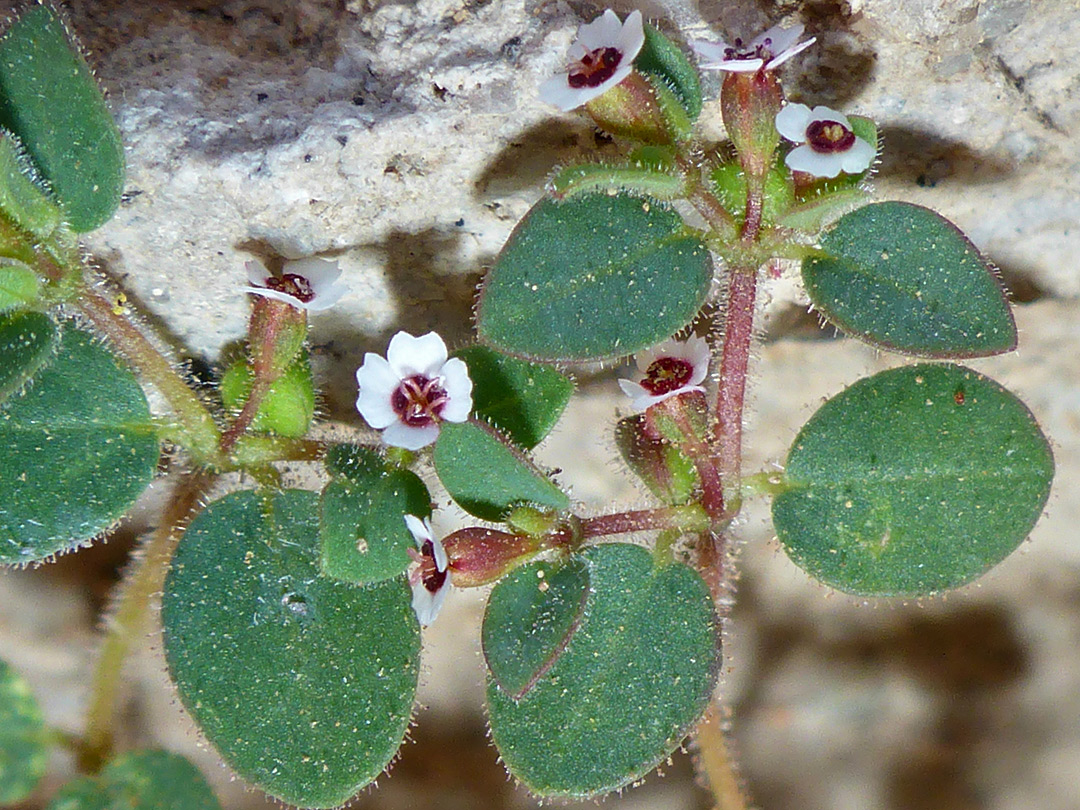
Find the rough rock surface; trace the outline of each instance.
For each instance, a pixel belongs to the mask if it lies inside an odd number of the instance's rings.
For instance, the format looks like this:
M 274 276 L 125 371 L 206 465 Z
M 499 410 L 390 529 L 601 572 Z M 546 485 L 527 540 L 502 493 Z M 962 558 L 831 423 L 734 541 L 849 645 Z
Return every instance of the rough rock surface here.
M 727 638 L 726 692 L 745 775 L 764 810 L 1071 810 L 1080 804 L 1080 550 L 1070 528 L 1080 523 L 1080 403 L 1080 245 L 1077 142 L 1080 135 L 1080 20 L 1074 0 L 852 0 L 824 3 L 654 0 L 635 6 L 696 36 L 751 34 L 776 19 L 803 20 L 820 43 L 792 64 L 793 96 L 872 116 L 880 125 L 887 151 L 879 169 L 879 195 L 927 204 L 956 221 L 1003 271 L 1019 300 L 1020 353 L 975 364 L 1023 396 L 1054 440 L 1059 471 L 1046 516 L 1026 546 L 976 586 L 925 604 L 863 603 L 816 586 L 776 549 L 764 507 L 749 510 L 742 529 L 741 578 Z M 437 328 L 455 342 L 467 340 L 474 285 L 555 164 L 610 148 L 581 118 L 544 108 L 534 96 L 537 82 L 559 67 L 576 25 L 596 12 L 584 3 L 507 0 L 293 0 L 72 1 L 71 16 L 108 90 L 129 151 L 127 194 L 118 216 L 86 241 L 102 268 L 195 356 L 210 362 L 245 330 L 242 262 L 320 255 L 340 260 L 351 292 L 342 306 L 315 319 L 314 340 L 329 416 L 355 421 L 353 372 L 365 350 L 382 350 L 389 333 Z M 457 594 L 430 633 L 422 714 L 394 774 L 358 803 L 364 807 L 534 806 L 508 783 L 484 737 L 477 637 L 482 594 Z M 53 724 L 77 730 L 103 596 L 134 534 L 154 518 L 152 507 L 110 543 L 37 570 L 0 573 L 0 655 L 31 679 Z M 747 445 L 750 468 L 783 461 L 786 445 L 820 401 L 866 373 L 898 362 L 849 341 L 811 339 L 790 279 L 771 288 L 769 340 L 758 351 Z M 609 431 L 621 406 L 610 376 L 583 376 L 580 397 L 542 454 L 589 508 L 644 502 L 614 464 Z M 198 741 L 172 696 L 152 636 L 134 666 L 123 741 L 194 752 Z M 612 802 L 621 807 L 706 807 L 681 755 L 661 778 Z M 194 753 L 228 807 L 264 807 L 261 796 L 243 791 L 205 750 Z M 42 804 L 73 763 L 58 756 L 56 776 L 36 797 Z M 718 121 L 715 101 L 703 117 Z

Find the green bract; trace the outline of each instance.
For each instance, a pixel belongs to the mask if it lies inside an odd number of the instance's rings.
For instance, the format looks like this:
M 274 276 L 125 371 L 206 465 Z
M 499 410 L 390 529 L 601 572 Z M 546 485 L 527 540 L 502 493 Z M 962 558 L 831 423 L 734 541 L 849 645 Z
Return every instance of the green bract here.
M 705 244 L 683 224 L 678 214 L 660 203 L 624 194 L 611 196 L 590 194 L 558 203 L 548 199 L 541 200 L 515 229 L 483 285 L 478 312 L 479 339 L 502 351 L 530 359 L 550 361 L 581 361 L 609 359 L 630 354 L 658 343 L 689 323 L 706 300 L 712 281 L 712 262 Z
M 821 246 L 827 257 L 806 259 L 802 275 L 811 300 L 836 326 L 872 344 L 908 354 L 935 357 L 976 357 L 1011 351 L 1016 345 L 1016 330 L 1005 295 L 993 271 L 963 234 L 951 223 L 928 209 L 900 201 L 871 204 L 844 215 L 822 239 Z
M 587 567 L 590 585 L 582 621 L 557 659 L 518 701 L 490 679 L 486 695 L 493 739 L 508 769 L 532 791 L 543 796 L 595 797 L 643 777 L 678 746 L 707 706 L 719 669 L 719 624 L 709 592 L 700 577 L 682 563 L 656 568 L 647 550 L 622 543 L 588 548 L 580 557 Z M 491 597 L 497 608 L 485 621 L 505 621 L 548 616 L 566 625 L 567 604 L 545 611 L 536 594 L 538 562 L 499 583 Z M 543 624 L 533 627 L 523 624 L 514 632 L 541 635 L 539 641 L 519 644 L 533 662 L 540 661 L 555 635 Z M 506 629 L 485 630 L 486 637 L 507 635 Z M 548 590 L 552 599 L 563 599 L 564 588 Z
M 0 407 L 0 563 L 21 564 L 41 560 L 84 543 L 121 518 L 153 478 L 159 454 L 158 440 L 145 397 L 131 373 L 118 365 L 114 357 L 85 332 L 65 326 L 55 361 L 38 371 L 21 393 L 10 396 Z M 16 330 L 8 345 L 26 340 L 31 363 L 43 354 L 40 315 L 17 315 L 2 322 Z
M 384 770 L 400 746 L 411 714 L 419 670 L 419 627 L 410 605 L 410 591 L 402 578 L 362 588 L 321 576 L 318 558 L 318 495 L 289 489 L 270 496 L 241 491 L 213 503 L 192 522 L 176 552 L 165 584 L 162 611 L 166 660 L 182 700 L 206 736 L 238 774 L 283 801 L 303 807 L 328 808 L 343 804 Z
M 517 450 L 506 443 L 489 427 L 477 423 L 445 423 L 434 446 L 433 460 L 437 474 L 451 496 L 466 511 L 485 520 L 500 521 L 512 507 L 526 504 L 557 511 L 568 509 L 571 503 L 565 494 Z
M 1014 550 L 1030 532 L 1046 503 L 1053 474 L 1053 460 L 1048 443 L 1025 405 L 994 381 L 961 366 L 924 364 L 890 370 L 860 381 L 826 403 L 801 430 L 790 451 L 786 471 L 787 490 L 773 500 L 773 520 L 782 545 L 794 561 L 818 579 L 843 591 L 870 595 L 923 595 L 971 582 Z
M 386 468 L 376 452 L 367 448 L 355 447 L 357 461 L 346 466 L 350 473 L 341 476 L 326 486 L 321 497 L 319 530 L 322 572 L 334 578 L 362 584 L 378 582 L 393 578 L 404 572 L 409 563 L 408 549 L 415 548 L 415 541 L 404 521 L 405 513 L 427 518 L 431 512 L 431 496 L 421 479 L 407 470 Z
M 125 753 L 108 763 L 97 777 L 84 776 L 65 785 L 49 805 L 48 810 L 219 810 L 220 806 L 206 782 L 196 768 L 183 757 L 163 751 L 148 750 Z
M 473 346 L 456 352 L 455 356 L 465 361 L 473 384 L 472 398 L 475 413 L 495 426 L 502 433 L 520 447 L 530 449 L 540 442 L 554 427 L 570 399 L 574 389 L 572 382 L 557 370 L 504 355 L 482 346 Z
M 72 229 L 78 232 L 90 231 L 106 222 L 116 210 L 122 193 L 125 171 L 123 147 L 118 129 L 87 64 L 73 44 L 63 22 L 49 6 L 39 5 L 26 10 L 0 38 L 0 125 L 17 136 L 58 201 Z M 48 214 L 43 210 L 37 214 L 43 228 L 47 226 Z
M 583 560 L 574 559 L 561 564 L 542 562 L 520 567 L 501 581 L 492 592 L 486 608 L 482 640 L 485 659 L 493 680 L 500 690 L 515 700 L 520 700 L 556 662 L 582 619 L 589 592 L 589 571 Z
M 45 774 L 49 756 L 46 731 L 42 712 L 27 683 L 4 662 L 0 659 L 0 805 L 15 803 L 27 797 Z

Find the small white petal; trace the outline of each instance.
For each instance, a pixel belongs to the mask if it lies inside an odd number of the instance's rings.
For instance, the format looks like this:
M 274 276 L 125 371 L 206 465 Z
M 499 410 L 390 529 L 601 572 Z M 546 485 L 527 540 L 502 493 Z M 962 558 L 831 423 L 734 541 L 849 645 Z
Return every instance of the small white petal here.
M 793 47 L 785 49 L 778 53 L 770 60 L 766 66 L 767 69 L 772 70 L 780 66 L 790 59 L 803 51 L 816 42 L 816 36 L 811 38 Z
M 581 106 L 592 98 L 582 98 L 583 94 L 582 89 L 569 87 L 567 72 L 555 76 L 545 81 L 540 85 L 539 92 L 540 100 L 563 111 L 569 111 Z
M 364 362 L 356 373 L 359 390 L 356 406 L 361 415 L 371 427 L 377 430 L 385 429 L 399 419 L 391 404 L 391 398 L 401 383 L 401 378 L 395 374 L 383 357 L 370 352 L 365 354 Z
M 622 59 L 620 67 L 624 65 L 629 67 L 642 49 L 645 39 L 642 14 L 640 10 L 635 10 L 627 16 L 616 39 L 615 46 L 620 53 Z
M 318 293 L 319 288 L 332 284 L 337 281 L 341 274 L 337 261 L 324 260 L 314 257 L 309 257 L 303 259 L 285 262 L 283 269 L 283 273 L 300 275 L 307 279 L 313 289 Z
M 749 50 L 753 50 L 764 44 L 767 39 L 772 40 L 767 49 L 775 57 L 795 45 L 804 32 L 804 26 L 800 23 L 785 29 L 778 25 L 770 28 L 758 36 L 750 43 Z
M 802 143 L 806 141 L 806 130 L 812 120 L 812 111 L 807 105 L 795 103 L 789 103 L 780 110 L 775 119 L 775 126 L 780 135 L 791 142 Z
M 383 442 L 390 446 L 400 447 L 407 450 L 415 451 L 434 443 L 438 436 L 439 428 L 437 424 L 430 424 L 418 427 L 409 426 L 399 421 L 395 421 L 383 430 L 382 435 Z
M 851 148 L 842 153 L 841 169 L 845 172 L 851 174 L 858 174 L 868 169 L 876 156 L 876 149 L 869 142 L 857 137 Z
M 438 375 L 439 371 L 446 362 L 448 355 L 447 347 L 441 337 L 433 331 L 419 337 L 415 337 L 403 331 L 393 336 L 388 346 L 387 359 L 391 368 L 402 380 L 419 375 L 430 379 Z
M 433 623 L 441 610 L 449 588 L 445 585 L 433 594 L 420 582 L 412 586 L 413 595 L 412 606 L 421 626 L 426 627 Z
M 693 371 L 687 385 L 698 386 L 707 376 L 709 362 L 711 358 L 711 352 L 707 341 L 703 338 L 692 336 L 686 342 L 686 347 L 684 351 L 684 358 L 692 364 Z
M 433 530 L 429 518 L 422 518 L 411 514 L 405 514 L 403 517 L 407 527 L 413 536 L 418 548 L 422 550 L 424 543 L 428 541 L 434 542 Z
M 608 9 L 601 16 L 588 23 L 579 27 L 577 34 L 576 44 L 580 44 L 588 51 L 609 47 L 615 47 L 623 25 L 614 10 Z
M 793 171 L 801 171 L 820 178 L 835 178 L 842 169 L 843 157 L 844 153 L 818 153 L 808 145 L 804 144 L 796 148 L 786 156 L 785 162 Z
M 254 286 L 265 287 L 266 282 L 273 276 L 270 272 L 260 261 L 253 260 L 245 262 L 245 267 L 249 283 Z
M 631 406 L 636 410 L 643 410 L 648 406 L 647 402 L 652 396 L 644 387 L 637 383 L 630 380 L 620 379 L 617 382 L 622 391 L 631 399 Z
M 730 72 L 744 72 L 748 73 L 758 71 L 764 64 L 764 59 L 754 58 L 752 59 L 731 59 L 715 64 L 704 64 L 700 66 L 704 69 L 718 69 Z
M 441 539 L 432 536 L 433 554 L 437 571 L 442 572 L 447 571 L 449 563 L 447 553 Z
M 851 129 L 850 121 L 845 115 L 825 106 L 815 106 L 811 112 L 810 117 L 812 121 L 823 121 L 839 123 L 843 125 L 846 129 Z
M 291 305 L 299 309 L 307 309 L 308 305 L 297 298 L 287 293 L 262 287 L 243 287 L 242 291 L 248 293 L 270 299 L 281 301 Z
M 448 398 L 439 415 L 444 420 L 452 422 L 463 422 L 467 420 L 472 410 L 472 398 L 473 382 L 469 376 L 467 367 L 464 361 L 459 358 L 451 358 L 443 366 L 439 375 L 443 381 L 443 388 Z

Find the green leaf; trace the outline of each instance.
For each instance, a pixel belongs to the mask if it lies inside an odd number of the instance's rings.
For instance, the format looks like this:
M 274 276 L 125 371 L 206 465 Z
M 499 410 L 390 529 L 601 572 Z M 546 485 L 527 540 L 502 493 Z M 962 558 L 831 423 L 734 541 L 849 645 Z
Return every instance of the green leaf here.
M 16 312 L 0 316 L 0 358 L 4 359 L 0 367 L 0 407 L 9 396 L 20 390 L 53 356 L 59 343 L 56 327 L 46 315 L 36 312 Z M 2 464 L 2 451 L 0 451 L 0 464 Z
M 807 259 L 803 265 L 803 279 L 812 302 L 833 324 L 869 343 L 908 354 L 935 357 L 979 357 L 1010 351 L 1016 346 L 1016 329 L 1004 292 L 993 271 L 966 237 L 951 223 L 930 210 L 909 203 L 887 202 L 864 206 L 842 217 L 822 240 L 821 247 L 828 257 Z
M 237 492 L 213 503 L 192 522 L 176 552 L 164 588 L 162 612 L 166 661 L 184 704 L 211 743 L 239 775 L 282 801 L 302 807 L 328 808 L 341 805 L 381 774 L 398 750 L 409 723 L 419 672 L 419 626 L 411 607 L 411 593 L 403 578 L 362 588 L 320 576 L 317 545 L 318 495 L 289 489 L 266 497 L 251 491 Z
M 454 353 L 467 364 L 473 384 L 473 407 L 477 415 L 488 421 L 520 447 L 530 449 L 540 442 L 554 427 L 573 394 L 574 386 L 568 378 L 554 369 L 507 356 L 483 346 L 472 346 Z
M 486 692 L 493 739 L 509 771 L 535 793 L 544 796 L 591 797 L 616 789 L 643 777 L 678 746 L 706 708 L 719 671 L 719 624 L 709 592 L 701 578 L 681 562 L 655 569 L 650 554 L 642 548 L 622 543 L 592 547 L 581 555 L 589 570 L 590 588 L 582 622 L 562 654 L 525 695 L 516 701 L 491 678 Z M 528 587 L 525 574 L 509 581 L 512 588 Z
M 500 521 L 512 507 L 526 504 L 557 511 L 568 509 L 571 503 L 565 494 L 517 450 L 507 444 L 491 429 L 480 423 L 445 423 L 434 446 L 433 460 L 437 474 L 452 498 L 469 513 L 486 520 Z
M 123 147 L 119 132 L 93 76 L 60 17 L 48 5 L 36 5 L 26 10 L 0 39 L 0 125 L 16 135 L 47 182 L 73 230 L 80 232 L 90 231 L 108 221 L 117 208 L 123 188 L 125 169 Z
M 519 567 L 496 585 L 488 601 L 483 624 L 482 643 L 485 660 L 493 680 L 502 692 L 519 701 L 555 663 L 582 620 L 589 591 L 589 574 L 587 565 L 579 558 L 564 564 L 541 562 Z
M 0 805 L 15 803 L 25 799 L 33 790 L 44 775 L 48 764 L 49 750 L 43 714 L 26 681 L 0 659 Z
M 30 267 L 19 261 L 8 258 L 0 258 L 0 313 L 34 304 L 39 299 L 40 283 L 36 273 Z
M 368 456 L 367 462 L 354 468 L 357 474 L 333 481 L 322 491 L 319 532 L 322 570 L 327 576 L 360 584 L 374 583 L 394 578 L 405 571 L 410 561 L 407 550 L 415 547 L 415 542 L 404 521 L 405 513 L 427 518 L 431 513 L 431 497 L 422 480 L 409 470 L 386 470 L 375 451 L 365 448 L 357 448 L 358 453 Z
M 699 77 L 696 70 L 679 47 L 653 25 L 644 24 L 645 42 L 634 63 L 636 70 L 655 77 L 671 88 L 681 103 L 691 121 L 696 120 L 702 110 L 702 97 Z
M 9 133 L 0 130 L 0 210 L 19 226 L 39 238 L 44 239 L 51 235 L 61 223 L 61 214 L 55 203 L 47 195 L 34 167 L 15 137 Z
M 921 595 L 961 586 L 1000 562 L 1021 543 L 1038 520 L 1048 496 L 1054 468 L 1050 447 L 1025 404 L 997 383 L 969 369 L 953 365 L 922 364 L 890 370 L 860 381 L 826 403 L 805 425 L 794 442 L 787 461 L 786 490 L 773 501 L 772 513 L 778 536 L 789 556 L 812 576 L 840 590 L 866 595 Z
M 70 327 L 62 328 L 56 360 L 35 375 L 30 385 L 0 405 L 0 564 L 26 564 L 74 548 L 106 530 L 126 512 L 154 477 L 159 454 L 158 439 L 145 396 L 132 374 L 88 334 Z
M 552 196 L 558 200 L 563 200 L 571 197 L 613 190 L 665 200 L 679 199 L 686 196 L 687 180 L 669 168 L 659 169 L 646 164 L 614 165 L 599 163 L 571 165 L 559 171 L 547 184 Z
M 684 226 L 678 214 L 664 205 L 623 194 L 613 195 L 587 195 L 559 203 L 543 198 L 518 225 L 483 284 L 478 312 L 478 333 L 481 341 L 507 353 L 535 360 L 573 362 L 622 357 L 658 343 L 689 323 L 705 302 L 712 282 L 712 260 L 704 243 Z
M 72 781 L 63 787 L 49 805 L 48 810 L 220 810 L 220 805 L 199 771 L 186 759 L 178 755 L 158 750 L 145 750 L 124 753 L 109 762 L 97 777 L 85 776 Z

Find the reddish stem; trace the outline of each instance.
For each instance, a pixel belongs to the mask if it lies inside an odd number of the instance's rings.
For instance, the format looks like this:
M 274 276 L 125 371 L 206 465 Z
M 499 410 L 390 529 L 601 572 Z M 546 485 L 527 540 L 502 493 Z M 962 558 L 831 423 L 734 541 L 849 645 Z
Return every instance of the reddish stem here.
M 655 509 L 625 512 L 580 519 L 579 529 L 581 538 L 589 538 L 643 531 L 670 529 L 685 529 L 701 515 L 700 510 L 694 515 L 694 507 L 664 507 Z

